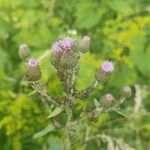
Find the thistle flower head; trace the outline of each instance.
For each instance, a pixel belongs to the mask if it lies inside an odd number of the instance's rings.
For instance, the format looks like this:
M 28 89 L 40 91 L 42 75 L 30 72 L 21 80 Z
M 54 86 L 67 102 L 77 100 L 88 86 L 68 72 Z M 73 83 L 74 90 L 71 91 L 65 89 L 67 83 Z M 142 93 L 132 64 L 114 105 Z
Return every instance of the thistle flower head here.
M 53 52 L 57 53 L 65 51 L 72 50 L 75 46 L 76 40 L 72 38 L 67 37 L 65 38 L 64 38 L 61 40 L 55 42 L 52 46 L 52 48 Z
M 83 40 L 85 43 L 89 43 L 91 39 L 90 38 L 89 36 L 85 36 L 84 35 Z
M 57 41 L 52 45 L 52 49 L 54 53 L 55 52 L 58 53 L 64 51 L 62 49 L 59 45 L 59 41 Z
M 114 69 L 114 64 L 110 61 L 105 60 L 102 64 L 101 67 L 102 71 L 106 72 L 107 73 L 112 73 Z
M 132 95 L 132 91 L 130 87 L 129 86 L 125 86 L 122 91 L 122 95 L 126 98 L 128 98 Z
M 108 107 L 112 106 L 112 105 L 114 101 L 114 96 L 113 98 L 112 94 L 108 93 L 106 95 L 102 96 L 101 100 L 104 107 Z
M 30 59 L 27 63 L 28 66 L 31 67 L 35 67 L 39 64 L 38 63 L 36 60 L 32 59 Z
M 38 62 L 36 60 L 32 59 L 31 59 L 27 61 L 26 65 L 26 69 L 25 76 L 28 81 L 36 81 L 40 79 L 41 77 L 41 69 Z
M 19 47 L 19 49 L 28 49 L 28 45 L 26 44 L 21 44 Z
M 90 40 L 91 40 L 89 36 L 85 36 L 81 39 L 80 44 L 81 51 L 83 52 L 83 53 L 89 50 Z
M 110 101 L 112 101 L 114 99 L 112 95 L 112 94 L 109 93 L 107 94 L 102 98 L 105 98 L 105 100 Z
M 22 60 L 26 60 L 30 55 L 30 49 L 27 44 L 21 44 L 19 47 L 19 56 Z
M 67 37 L 65 38 L 64 38 L 60 40 L 55 42 L 52 46 L 52 55 L 51 60 L 52 64 L 55 68 L 55 69 L 59 70 L 58 69 L 62 71 L 60 72 L 64 72 L 64 68 L 65 70 L 74 68 L 78 63 L 79 61 L 79 56 L 77 52 L 78 51 L 75 51 L 76 46 L 77 48 L 77 43 L 76 39 L 68 37 Z
M 97 81 L 103 83 L 107 81 L 111 73 L 113 72 L 114 68 L 114 64 L 110 61 L 105 60 L 102 64 L 101 66 L 97 71 L 95 76 Z
M 60 41 L 60 46 L 63 48 L 61 49 L 68 50 L 69 49 L 70 50 L 74 47 L 75 43 L 75 39 L 67 37 L 68 38 L 65 38 Z

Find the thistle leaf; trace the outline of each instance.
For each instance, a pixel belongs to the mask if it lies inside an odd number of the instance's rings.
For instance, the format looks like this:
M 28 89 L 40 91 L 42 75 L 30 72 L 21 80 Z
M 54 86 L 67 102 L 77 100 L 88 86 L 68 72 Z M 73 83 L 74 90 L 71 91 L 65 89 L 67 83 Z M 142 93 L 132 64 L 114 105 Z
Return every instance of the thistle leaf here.
M 54 126 L 51 124 L 49 125 L 44 129 L 34 134 L 33 139 L 39 138 L 44 136 L 49 133 L 55 130 Z
M 61 113 L 64 109 L 59 107 L 57 107 L 54 109 L 55 110 L 51 112 L 47 118 L 47 119 L 52 118 L 56 116 Z

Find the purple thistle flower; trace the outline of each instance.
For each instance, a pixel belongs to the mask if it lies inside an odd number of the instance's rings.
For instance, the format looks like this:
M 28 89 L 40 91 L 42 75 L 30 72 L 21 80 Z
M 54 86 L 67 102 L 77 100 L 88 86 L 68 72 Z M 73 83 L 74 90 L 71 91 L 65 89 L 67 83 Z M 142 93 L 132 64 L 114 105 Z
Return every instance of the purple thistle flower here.
M 52 46 L 53 53 L 54 52 L 58 53 L 61 52 L 68 50 L 72 50 L 74 48 L 75 44 L 75 42 L 76 40 L 72 38 L 66 37 L 68 38 L 65 38 L 61 40 L 55 42 Z
M 75 39 L 71 38 L 67 38 L 69 37 L 62 39 L 60 42 L 60 47 L 64 50 L 68 50 L 72 49 L 75 45 Z
M 38 63 L 36 60 L 32 59 L 30 59 L 27 63 L 28 66 L 31 67 L 35 67 L 39 64 Z
M 103 72 L 109 73 L 113 72 L 114 68 L 114 64 L 110 61 L 106 61 L 106 60 L 102 63 L 101 67 L 102 71 L 105 71 Z
M 111 93 L 107 93 L 106 95 L 102 96 L 101 101 L 102 101 L 102 105 L 105 107 L 109 107 L 113 105 L 115 99 L 114 98 Z
M 55 53 L 62 52 L 63 51 L 61 47 L 59 45 L 59 41 L 56 41 L 52 46 L 52 48 L 53 52 L 57 52 Z
M 26 65 L 26 69 L 25 76 L 28 81 L 36 81 L 40 79 L 41 77 L 41 69 L 38 62 L 36 60 L 32 59 L 31 59 L 27 61 Z
M 109 93 L 104 96 L 106 100 L 111 102 L 114 98 L 112 95 L 112 94 Z

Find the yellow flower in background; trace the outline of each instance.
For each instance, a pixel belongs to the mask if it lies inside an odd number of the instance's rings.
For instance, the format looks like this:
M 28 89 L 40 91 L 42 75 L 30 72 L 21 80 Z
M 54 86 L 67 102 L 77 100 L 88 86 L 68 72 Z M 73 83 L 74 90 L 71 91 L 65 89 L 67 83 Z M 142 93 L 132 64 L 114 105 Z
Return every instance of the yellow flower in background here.
M 134 66 L 133 62 L 132 62 L 128 56 L 124 55 L 123 57 L 122 55 L 122 61 L 126 64 L 127 64 L 129 68 L 133 68 Z
M 121 56 L 123 49 L 121 48 L 116 48 L 118 49 L 114 49 L 113 52 L 113 57 L 114 57 L 118 60 L 120 61 L 121 60 Z
M 129 57 L 125 55 L 122 55 L 123 49 L 122 48 L 118 48 L 113 50 L 113 54 L 112 54 L 115 59 L 119 61 L 121 61 L 127 65 L 128 65 L 129 68 L 133 68 L 133 64 Z
M 146 25 L 150 23 L 150 17 L 147 16 L 143 17 L 139 16 L 135 18 L 135 20 L 140 28 L 142 28 Z

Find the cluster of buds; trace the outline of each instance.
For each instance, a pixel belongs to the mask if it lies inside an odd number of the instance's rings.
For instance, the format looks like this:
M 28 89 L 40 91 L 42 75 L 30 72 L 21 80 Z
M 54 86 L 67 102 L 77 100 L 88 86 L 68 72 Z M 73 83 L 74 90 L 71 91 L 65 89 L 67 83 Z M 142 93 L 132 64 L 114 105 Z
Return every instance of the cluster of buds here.
M 75 67 L 78 62 L 78 54 L 76 50 L 78 48 L 76 48 L 77 46 L 76 39 L 71 38 L 67 37 L 68 38 L 65 38 L 61 40 L 55 42 L 52 46 L 52 62 L 53 66 L 57 69 L 70 69 L 74 67 Z
M 41 77 L 41 71 L 39 63 L 34 59 L 30 58 L 31 55 L 30 54 L 31 52 L 29 46 L 26 44 L 21 44 L 19 48 L 19 56 L 21 60 L 25 61 L 26 66 L 25 77 L 28 81 L 38 81 Z
M 69 37 L 63 38 L 53 43 L 52 48 L 51 60 L 52 64 L 57 71 L 58 76 L 61 81 L 63 81 L 64 85 L 65 86 L 66 86 L 66 82 L 72 86 L 73 86 L 73 83 L 67 81 L 72 80 L 72 77 L 75 81 L 75 79 L 78 73 L 79 65 L 79 61 L 82 54 L 83 53 L 87 52 L 89 49 L 90 44 L 90 40 L 91 40 L 89 36 L 83 36 L 85 37 L 79 39 L 71 37 Z M 20 58 L 26 62 L 26 69 L 25 76 L 27 80 L 32 81 L 36 81 L 40 79 L 41 77 L 41 70 L 39 64 L 36 60 L 30 58 L 30 49 L 27 44 L 21 44 L 19 48 L 19 54 Z M 108 78 L 113 71 L 114 70 L 114 66 L 113 62 L 106 60 L 101 64 L 101 65 L 99 69 L 97 69 L 95 76 L 96 82 L 101 83 L 105 82 L 109 79 Z M 83 93 L 86 93 L 91 90 L 89 88 L 88 90 Z M 74 73 L 74 77 L 71 76 L 73 76 Z M 93 87 L 90 88 L 93 89 Z
M 84 52 L 88 51 L 90 42 L 90 38 L 88 36 L 84 36 L 82 39 L 78 40 L 76 38 L 72 38 L 70 37 L 64 38 L 55 42 L 52 46 L 52 63 L 56 69 L 62 69 L 63 67 L 63 71 L 67 69 L 71 69 L 77 66 L 78 62 L 79 64 L 79 59 L 82 52 Z
M 51 60 L 52 64 L 55 68 L 57 71 L 58 77 L 59 77 L 61 81 L 66 82 L 70 79 L 71 76 L 71 79 L 74 73 L 76 78 L 78 71 L 79 62 L 81 55 L 89 50 L 90 43 L 90 39 L 91 40 L 89 36 L 85 36 L 82 38 L 78 39 L 71 37 L 69 37 L 63 38 L 53 43 L 52 48 L 52 55 Z M 19 48 L 19 55 L 21 59 L 25 61 L 26 65 L 26 67 L 25 76 L 28 81 L 38 81 L 41 77 L 41 71 L 39 63 L 34 59 L 30 59 L 30 54 L 31 52 L 29 46 L 26 44 L 21 44 Z M 97 83 L 102 83 L 106 82 L 114 70 L 114 64 L 112 61 L 106 60 L 104 61 L 103 61 L 99 68 L 97 70 L 95 75 L 95 79 Z M 101 103 L 102 101 L 103 106 L 107 107 L 113 105 L 114 101 L 114 97 L 109 93 L 108 93 L 101 98 Z M 79 92 L 79 97 L 81 98 L 88 94 L 89 93 L 95 88 L 97 84 L 95 84 L 81 92 L 81 96 Z M 122 91 L 122 95 L 125 97 L 130 97 L 131 95 L 131 91 L 130 87 L 126 86 Z M 69 81 L 70 86 L 74 86 Z
M 89 50 L 90 42 L 90 38 L 87 36 L 83 36 L 85 37 L 79 39 L 68 37 L 61 39 L 57 41 L 52 45 L 51 62 L 54 67 L 57 71 L 57 74 L 64 87 L 65 96 L 60 98 L 50 97 L 46 91 L 46 87 L 39 83 L 33 81 L 38 81 L 41 77 L 41 69 L 39 64 L 37 60 L 30 58 L 30 49 L 26 44 L 22 44 L 19 48 L 19 55 L 21 59 L 25 61 L 26 67 L 25 76 L 28 81 L 32 81 L 32 87 L 41 95 L 43 103 L 47 106 L 48 109 L 52 109 L 49 106 L 49 102 L 55 106 L 59 113 L 54 113 L 50 114 L 48 118 L 51 118 L 55 116 L 54 114 L 58 115 L 60 113 L 65 109 L 67 120 L 65 127 L 64 134 L 66 136 L 64 142 L 64 149 L 71 150 L 71 138 L 72 124 L 74 119 L 72 111 L 72 105 L 75 99 L 85 99 L 92 91 L 96 89 L 98 85 L 103 83 L 107 81 L 109 77 L 114 71 L 114 62 L 107 60 L 103 61 L 99 68 L 97 70 L 95 74 L 95 81 L 85 89 L 80 91 L 77 90 L 75 84 L 79 69 L 79 64 L 80 58 L 83 54 Z M 116 101 L 114 97 L 110 92 L 100 98 L 100 102 L 96 101 L 95 103 L 96 109 L 89 115 L 85 114 L 91 118 L 95 118 L 105 110 L 106 111 L 111 110 L 112 107 L 116 107 L 122 103 L 124 99 L 130 97 L 132 92 L 130 87 L 127 86 L 123 88 L 122 93 L 123 100 Z M 83 121 L 82 117 L 79 116 L 78 121 Z M 85 123 L 87 124 L 87 120 Z M 84 113 L 83 116 L 84 118 Z
M 69 86 L 73 86 L 72 78 L 73 77 L 74 79 L 75 81 L 76 76 L 73 76 L 73 74 L 77 75 L 78 73 L 79 65 L 79 61 L 82 54 L 83 53 L 89 50 L 90 40 L 91 39 L 87 36 L 82 37 L 84 38 L 78 39 L 71 37 L 69 37 L 63 38 L 59 40 L 54 43 L 53 42 L 52 49 L 52 53 L 51 62 L 54 67 L 57 71 L 57 74 L 59 78 L 64 84 L 65 90 L 66 88 L 66 83 L 69 84 L 71 85 Z

